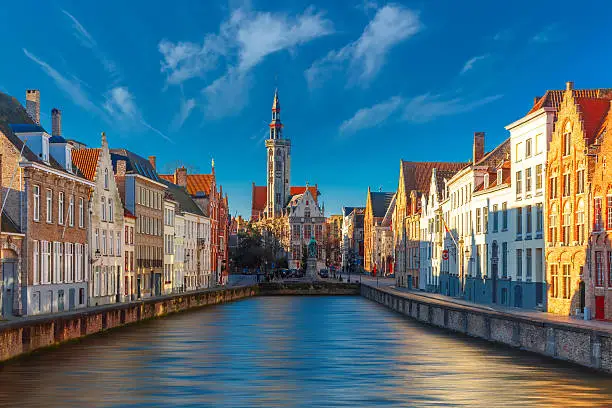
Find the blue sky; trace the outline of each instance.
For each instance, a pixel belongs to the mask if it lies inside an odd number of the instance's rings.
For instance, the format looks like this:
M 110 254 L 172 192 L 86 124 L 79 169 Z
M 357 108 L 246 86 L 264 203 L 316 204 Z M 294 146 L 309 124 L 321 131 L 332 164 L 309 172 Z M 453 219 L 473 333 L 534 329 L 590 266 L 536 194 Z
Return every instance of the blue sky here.
M 292 139 L 292 185 L 319 184 L 327 214 L 339 212 L 342 205 L 364 205 L 367 187 L 395 190 L 401 160 L 469 160 L 473 131 L 485 131 L 488 150 L 508 137 L 503 127 L 522 116 L 546 89 L 563 89 L 565 81 L 574 80 L 577 87 L 612 87 L 612 36 L 600 17 L 612 14 L 612 2 L 516 1 L 509 2 L 455 1 L 417 1 L 389 3 L 374 1 L 280 1 L 176 2 L 107 0 L 103 2 L 59 1 L 27 1 L 4 4 L 0 10 L 0 44 L 4 57 L 0 67 L 0 89 L 24 101 L 26 88 L 40 88 L 43 125 L 50 129 L 50 109 L 62 108 L 64 135 L 97 147 L 101 130 L 106 132 L 112 147 L 127 147 L 144 156 L 156 155 L 160 171 L 183 164 L 207 173 L 214 157 L 219 182 L 229 194 L 232 213 L 250 214 L 251 182 L 265 184 L 265 140 L 274 88 L 278 85 L 286 136 Z

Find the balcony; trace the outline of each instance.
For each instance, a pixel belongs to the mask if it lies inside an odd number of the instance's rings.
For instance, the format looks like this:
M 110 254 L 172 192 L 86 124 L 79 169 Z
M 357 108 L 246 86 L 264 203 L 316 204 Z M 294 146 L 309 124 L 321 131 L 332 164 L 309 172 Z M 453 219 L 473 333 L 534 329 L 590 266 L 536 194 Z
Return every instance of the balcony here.
M 163 260 L 143 259 L 136 259 L 136 264 L 138 268 L 159 268 L 163 267 Z

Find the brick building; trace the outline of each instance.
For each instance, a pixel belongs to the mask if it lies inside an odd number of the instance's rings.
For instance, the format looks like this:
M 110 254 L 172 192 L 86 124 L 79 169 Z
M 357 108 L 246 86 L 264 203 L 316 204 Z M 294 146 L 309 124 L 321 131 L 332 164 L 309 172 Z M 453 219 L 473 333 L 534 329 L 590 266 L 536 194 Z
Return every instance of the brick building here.
M 394 192 L 372 192 L 368 186 L 364 219 L 364 269 L 367 271 L 373 271 L 375 264 L 378 271 L 382 268 L 381 254 L 378 249 L 382 246 L 382 226 L 381 224 L 395 194 Z
M 2 185 L 6 206 L 2 215 L 2 227 L 23 238 L 22 247 L 5 242 L 3 252 L 12 262 L 12 285 L 14 289 L 2 300 L 7 307 L 12 303 L 12 310 L 5 310 L 5 314 L 32 315 L 84 308 L 87 304 L 87 279 L 89 268 L 87 203 L 94 184 L 84 178 L 78 169 L 73 168 L 71 158 L 72 148 L 61 135 L 51 136 L 40 126 L 40 92 L 29 90 L 26 95 L 28 107 L 33 116 L 29 116 L 16 99 L 0 93 L 0 152 L 2 156 Z
M 546 172 L 548 190 L 545 205 L 546 254 L 548 289 L 548 311 L 565 315 L 582 314 L 587 306 L 592 312 L 595 308 L 594 294 L 596 274 L 588 267 L 589 240 L 595 242 L 593 254 L 599 263 L 597 267 L 604 268 L 605 260 L 597 258 L 605 253 L 601 247 L 605 247 L 603 215 L 607 198 L 606 182 L 594 180 L 598 136 L 603 134 L 601 126 L 608 113 L 612 94 L 607 90 L 578 91 L 573 89 L 573 83 L 568 82 L 559 105 L 555 127 L 549 147 Z M 601 294 L 600 281 L 596 293 Z M 600 167 L 599 175 L 603 174 Z
M 136 288 L 137 280 L 137 276 L 135 264 L 135 241 L 136 217 L 128 210 L 124 208 L 124 241 L 123 245 L 124 253 L 124 280 L 122 284 L 122 289 L 123 301 L 128 301 L 135 300 L 137 292 Z

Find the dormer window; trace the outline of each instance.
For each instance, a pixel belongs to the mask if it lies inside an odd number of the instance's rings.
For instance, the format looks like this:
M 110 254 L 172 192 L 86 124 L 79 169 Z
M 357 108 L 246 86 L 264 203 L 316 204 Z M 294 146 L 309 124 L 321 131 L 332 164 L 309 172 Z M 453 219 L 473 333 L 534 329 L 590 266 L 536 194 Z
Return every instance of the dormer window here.
M 502 169 L 498 169 L 497 172 L 497 183 L 498 185 L 502 183 L 503 170 Z
M 42 140 L 42 146 L 41 159 L 46 162 L 49 162 L 49 139 L 45 137 L 43 137 Z
M 66 147 L 66 167 L 67 171 L 72 172 L 72 165 L 71 152 L 71 148 L 67 146 Z
M 106 168 L 104 172 L 104 188 L 107 189 L 109 188 L 109 175 L 108 168 Z
M 484 177 L 484 187 L 485 189 L 489 187 L 489 174 L 485 174 Z

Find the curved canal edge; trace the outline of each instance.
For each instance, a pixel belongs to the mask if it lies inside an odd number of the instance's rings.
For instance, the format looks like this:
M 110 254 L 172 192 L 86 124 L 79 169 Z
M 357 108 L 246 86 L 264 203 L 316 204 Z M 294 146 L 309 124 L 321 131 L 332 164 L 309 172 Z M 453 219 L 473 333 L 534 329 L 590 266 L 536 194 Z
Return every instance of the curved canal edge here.
M 576 325 L 555 322 L 459 304 L 398 291 L 389 288 L 361 285 L 361 296 L 387 307 L 399 313 L 424 323 L 474 337 L 520 349 L 591 368 L 612 375 L 612 327 L 609 332 Z
M 49 315 L 28 317 L 0 323 L 0 363 L 34 351 L 55 346 L 101 332 L 142 321 L 196 308 L 224 303 L 260 295 L 268 296 L 281 295 L 360 295 L 360 284 L 352 283 L 324 282 L 296 282 L 292 283 L 263 283 L 246 286 L 218 288 L 152 298 L 133 302 L 108 305 Z

